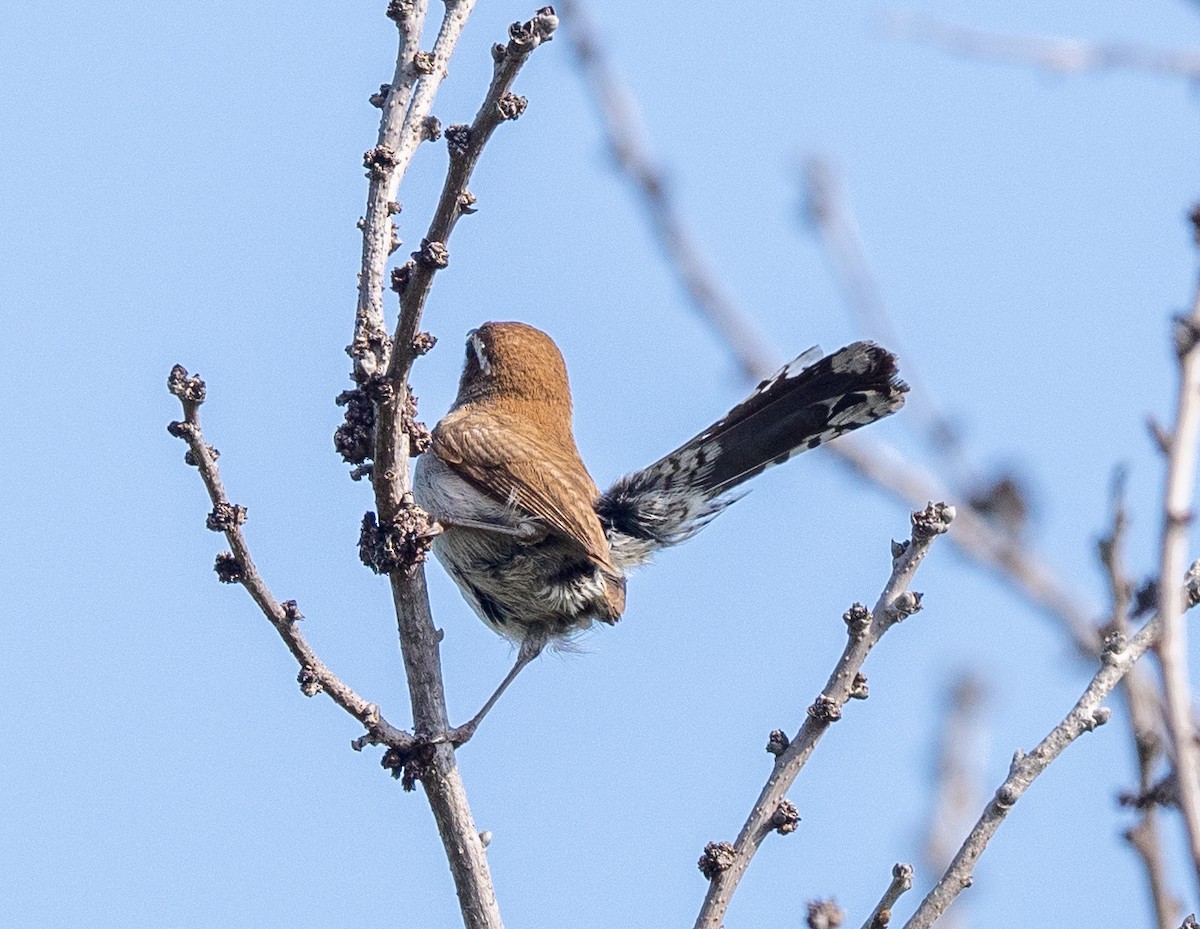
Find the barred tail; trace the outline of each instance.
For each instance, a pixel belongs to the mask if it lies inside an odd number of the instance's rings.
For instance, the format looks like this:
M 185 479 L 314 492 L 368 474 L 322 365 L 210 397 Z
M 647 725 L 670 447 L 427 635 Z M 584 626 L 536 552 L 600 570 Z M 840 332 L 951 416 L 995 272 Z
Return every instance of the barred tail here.
M 897 376 L 896 358 L 871 342 L 857 342 L 817 361 L 818 349 L 807 351 L 757 387 L 753 394 L 713 425 L 651 466 L 621 478 L 601 498 L 596 509 L 608 533 L 615 565 L 624 569 L 646 562 L 656 550 L 690 539 L 736 498 L 727 492 L 772 466 L 845 433 L 889 415 L 902 407 L 907 386 Z

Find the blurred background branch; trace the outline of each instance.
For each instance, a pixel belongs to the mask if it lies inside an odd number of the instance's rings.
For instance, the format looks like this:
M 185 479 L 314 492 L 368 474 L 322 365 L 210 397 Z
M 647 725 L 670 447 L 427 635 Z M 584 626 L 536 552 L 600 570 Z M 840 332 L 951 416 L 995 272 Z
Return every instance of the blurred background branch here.
M 603 46 L 580 0 L 571 0 L 561 6 L 564 30 L 599 114 L 613 161 L 621 176 L 629 182 L 663 246 L 669 265 L 684 283 L 692 308 L 710 325 L 737 360 L 744 375 L 752 381 L 767 378 L 779 367 L 778 354 L 758 337 L 749 316 L 719 287 L 719 277 L 684 230 L 684 225 L 638 124 L 632 97 L 606 61 Z M 1090 598 L 1056 573 L 1043 559 L 1031 553 L 1029 543 L 1005 527 L 962 505 L 951 541 L 964 555 L 998 574 L 1065 630 L 1079 655 L 1090 660 L 1100 653 Z M 844 437 L 825 447 L 847 466 L 912 509 L 927 501 L 953 498 L 953 488 L 882 442 L 861 436 Z M 856 257 L 844 256 L 848 270 L 870 306 L 862 306 L 863 315 L 875 321 L 885 317 L 875 286 L 863 269 L 862 251 L 849 244 Z M 908 371 L 901 359 L 902 374 Z
M 1031 64 L 1061 74 L 1128 69 L 1155 73 L 1194 80 L 1200 77 L 1200 49 L 1163 49 L 1134 44 L 1093 42 L 1072 38 L 1000 34 L 949 24 L 934 18 L 912 13 L 897 12 L 884 19 L 884 31 L 893 37 L 928 45 L 972 57 Z
M 985 791 L 983 779 L 987 761 L 988 735 L 985 724 L 985 684 L 974 672 L 964 672 L 946 688 L 944 718 L 936 754 L 934 775 L 935 799 L 923 850 L 926 873 L 937 875 L 946 870 L 966 833 L 970 830 Z M 966 929 L 967 921 L 962 909 L 945 913 L 941 921 L 942 929 Z
M 904 342 L 892 321 L 886 302 L 868 257 L 860 226 L 843 182 L 829 158 L 815 156 L 807 159 L 803 165 L 804 215 L 809 224 L 818 234 L 857 327 L 866 336 L 885 345 L 906 361 L 904 376 L 911 389 L 907 422 L 912 427 L 915 421 L 918 432 L 939 459 L 939 466 L 953 491 L 962 497 L 978 480 L 973 469 L 964 458 L 964 452 L 956 430 L 926 387 L 920 371 L 914 369 L 911 354 L 906 351 Z
M 1198 281 L 1190 314 L 1175 319 L 1175 346 L 1178 363 L 1178 388 L 1174 426 L 1166 436 L 1167 470 L 1163 502 L 1162 533 L 1158 579 L 1158 610 L 1163 623 L 1162 639 L 1157 649 L 1165 696 L 1167 725 L 1178 782 L 1178 803 L 1186 827 L 1198 894 L 1200 894 L 1200 750 L 1197 746 L 1188 660 L 1185 613 L 1195 602 L 1181 585 L 1189 560 L 1188 528 L 1192 520 L 1198 446 L 1200 442 L 1200 285 Z M 1193 240 L 1200 247 L 1200 204 L 1191 213 Z
M 1029 787 L 1068 746 L 1082 735 L 1106 723 L 1111 713 L 1102 704 L 1122 678 L 1147 651 L 1158 643 L 1163 627 L 1160 616 L 1154 615 L 1131 639 L 1111 638 L 1101 659 L 1101 667 L 1067 716 L 1028 754 L 1018 749 L 1013 759 L 1008 775 L 959 849 L 940 879 L 905 925 L 903 929 L 929 929 L 945 912 L 962 891 L 971 886 L 976 865 L 993 837 L 1013 807 Z
M 1156 763 L 1162 758 L 1163 700 L 1144 667 L 1134 666 L 1121 682 L 1127 721 L 1135 752 L 1139 796 L 1151 790 L 1156 780 Z M 1110 531 L 1097 543 L 1098 554 L 1110 587 L 1112 608 L 1106 634 L 1127 637 L 1133 634 L 1129 616 L 1133 605 L 1134 585 L 1127 573 L 1125 553 L 1128 518 L 1126 507 L 1126 471 L 1118 468 L 1112 480 Z M 1156 929 L 1177 929 L 1180 903 L 1169 889 L 1166 855 L 1154 803 L 1150 803 L 1141 810 L 1139 822 L 1125 832 L 1126 839 L 1141 862 L 1154 912 Z

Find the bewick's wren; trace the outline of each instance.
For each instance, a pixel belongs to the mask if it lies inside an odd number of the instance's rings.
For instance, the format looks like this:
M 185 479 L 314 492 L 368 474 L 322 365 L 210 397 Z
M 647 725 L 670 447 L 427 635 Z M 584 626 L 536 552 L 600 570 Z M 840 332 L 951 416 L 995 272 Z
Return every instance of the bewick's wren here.
M 902 406 L 907 386 L 896 377 L 896 358 L 873 343 L 857 342 L 821 359 L 815 349 L 794 360 L 716 423 L 649 467 L 627 475 L 601 494 L 581 460 L 572 432 L 572 405 L 566 366 L 551 337 L 527 324 L 491 321 L 468 334 L 465 363 L 455 404 L 432 432 L 432 447 L 416 462 L 414 497 L 445 530 L 433 541 L 433 550 L 476 613 L 495 631 L 519 644 L 518 662 L 480 713 L 457 732 L 456 741 L 464 741 L 518 672 L 549 643 L 590 627 L 594 622 L 615 623 L 625 609 L 625 572 L 649 560 L 654 551 L 689 539 L 735 499 L 727 493 L 749 478 L 799 452 L 891 414 Z

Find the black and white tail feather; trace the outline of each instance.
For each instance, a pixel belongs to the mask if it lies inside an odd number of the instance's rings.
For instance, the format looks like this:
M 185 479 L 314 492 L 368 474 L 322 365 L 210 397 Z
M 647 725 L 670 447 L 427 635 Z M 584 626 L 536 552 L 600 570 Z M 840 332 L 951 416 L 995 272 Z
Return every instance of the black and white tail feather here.
M 894 355 L 871 342 L 856 342 L 824 358 L 816 347 L 804 353 L 757 387 L 753 394 L 713 425 L 651 466 L 621 478 L 601 498 L 596 509 L 607 532 L 615 565 L 623 571 L 647 562 L 657 550 L 688 540 L 741 495 L 729 493 L 739 484 L 794 455 L 894 413 L 903 405 L 908 386 L 898 378 Z

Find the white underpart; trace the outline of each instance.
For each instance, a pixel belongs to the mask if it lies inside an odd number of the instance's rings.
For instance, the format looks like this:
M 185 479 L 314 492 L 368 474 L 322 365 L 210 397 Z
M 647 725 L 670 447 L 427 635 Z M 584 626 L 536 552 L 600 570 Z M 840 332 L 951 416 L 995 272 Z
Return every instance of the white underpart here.
M 438 521 L 454 525 L 472 525 L 491 528 L 508 534 L 531 533 L 540 527 L 540 521 L 528 516 L 521 517 L 514 498 L 506 503 L 498 501 L 480 490 L 455 472 L 432 452 L 427 452 L 418 457 L 413 476 L 413 492 L 416 502 Z

